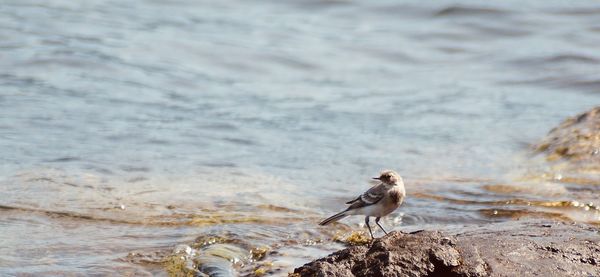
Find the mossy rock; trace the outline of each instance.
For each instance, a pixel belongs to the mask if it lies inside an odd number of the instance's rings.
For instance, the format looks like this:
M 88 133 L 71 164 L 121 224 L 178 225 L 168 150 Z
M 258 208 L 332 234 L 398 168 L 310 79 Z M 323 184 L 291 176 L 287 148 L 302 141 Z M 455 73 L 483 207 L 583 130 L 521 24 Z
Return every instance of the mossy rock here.
M 565 120 L 557 127 L 551 130 L 546 138 L 535 147 L 538 152 L 545 152 L 549 160 L 563 159 L 577 161 L 600 161 L 600 107 L 596 107 L 591 110 Z
M 578 173 L 589 175 L 600 175 L 600 107 L 596 107 L 588 111 L 573 117 L 567 119 L 558 126 L 550 131 L 546 138 L 534 147 L 536 152 L 545 154 L 546 160 L 550 162 L 554 171 Z

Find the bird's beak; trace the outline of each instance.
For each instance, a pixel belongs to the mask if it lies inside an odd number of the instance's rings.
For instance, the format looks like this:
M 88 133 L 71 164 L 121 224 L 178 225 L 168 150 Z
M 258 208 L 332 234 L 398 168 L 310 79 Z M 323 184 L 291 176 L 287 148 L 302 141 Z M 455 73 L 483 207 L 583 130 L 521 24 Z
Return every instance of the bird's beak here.
M 374 177 L 371 179 L 380 180 L 380 177 Z

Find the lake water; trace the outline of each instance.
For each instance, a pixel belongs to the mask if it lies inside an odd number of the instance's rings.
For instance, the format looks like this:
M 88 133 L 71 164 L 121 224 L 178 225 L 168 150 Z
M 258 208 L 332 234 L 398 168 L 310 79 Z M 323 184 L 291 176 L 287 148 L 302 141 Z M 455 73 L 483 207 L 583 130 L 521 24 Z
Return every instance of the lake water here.
M 309 0 L 287 1 L 102 1 L 50 1 L 6 0 L 0 6 L 0 275 L 166 275 L 177 271 L 164 262 L 173 253 L 202 260 L 203 272 L 219 275 L 254 274 L 257 268 L 281 276 L 302 264 L 342 247 L 331 239 L 363 228 L 361 216 L 324 229 L 316 223 L 344 207 L 343 203 L 369 187 L 369 179 L 384 169 L 393 168 L 403 175 L 409 196 L 403 207 L 382 222 L 388 229 L 405 230 L 486 223 L 527 217 L 571 220 L 600 224 L 598 184 L 567 183 L 549 176 L 542 157 L 533 155 L 530 147 L 564 119 L 600 104 L 600 3 L 593 1 L 499 1 L 492 3 L 473 1 L 329 1 Z

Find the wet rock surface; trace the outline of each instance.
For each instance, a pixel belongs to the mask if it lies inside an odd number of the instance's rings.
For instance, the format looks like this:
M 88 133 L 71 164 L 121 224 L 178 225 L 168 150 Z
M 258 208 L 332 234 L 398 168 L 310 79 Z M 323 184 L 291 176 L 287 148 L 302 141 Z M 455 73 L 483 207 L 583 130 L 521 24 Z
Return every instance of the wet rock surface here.
M 562 161 L 561 166 L 576 171 L 591 171 L 600 172 L 600 107 L 596 107 L 588 111 L 573 117 L 567 119 L 558 126 L 550 131 L 547 137 L 536 146 L 536 151 L 545 153 L 548 161 Z
M 459 230 L 433 231 L 426 230 L 411 233 L 393 232 L 366 245 L 349 247 L 295 269 L 292 276 L 600 276 L 600 229 L 588 225 L 557 222 L 530 222 L 499 223 L 465 228 Z

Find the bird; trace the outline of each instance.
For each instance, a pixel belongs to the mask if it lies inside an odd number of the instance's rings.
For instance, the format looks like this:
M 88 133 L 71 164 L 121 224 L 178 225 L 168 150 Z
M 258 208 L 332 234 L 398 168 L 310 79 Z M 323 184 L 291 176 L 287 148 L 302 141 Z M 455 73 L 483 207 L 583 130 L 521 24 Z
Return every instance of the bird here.
M 388 232 L 379 224 L 380 219 L 400 207 L 404 200 L 406 193 L 403 181 L 399 174 L 392 170 L 385 170 L 381 172 L 379 177 L 371 178 L 380 181 L 380 182 L 353 200 L 345 203 L 351 205 L 346 209 L 320 222 L 319 225 L 326 225 L 340 220 L 351 215 L 365 215 L 365 223 L 373 240 L 374 238 L 369 222 L 371 217 L 376 217 L 375 222 L 387 236 Z

